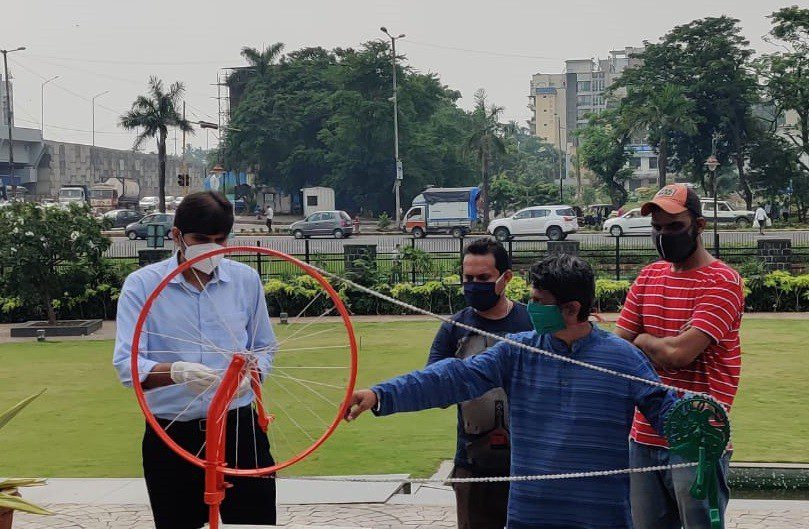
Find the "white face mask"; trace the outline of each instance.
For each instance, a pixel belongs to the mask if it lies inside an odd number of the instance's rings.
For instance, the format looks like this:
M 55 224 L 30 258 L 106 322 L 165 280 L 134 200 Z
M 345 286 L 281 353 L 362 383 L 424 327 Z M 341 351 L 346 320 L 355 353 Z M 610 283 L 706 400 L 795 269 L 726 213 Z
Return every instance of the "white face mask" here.
M 223 248 L 223 246 L 215 243 L 207 243 L 187 246 L 183 240 L 184 247 L 183 253 L 186 260 L 190 260 L 201 255 L 211 251 Z M 224 255 L 221 254 L 196 262 L 192 267 L 207 275 L 211 274 L 219 264 Z

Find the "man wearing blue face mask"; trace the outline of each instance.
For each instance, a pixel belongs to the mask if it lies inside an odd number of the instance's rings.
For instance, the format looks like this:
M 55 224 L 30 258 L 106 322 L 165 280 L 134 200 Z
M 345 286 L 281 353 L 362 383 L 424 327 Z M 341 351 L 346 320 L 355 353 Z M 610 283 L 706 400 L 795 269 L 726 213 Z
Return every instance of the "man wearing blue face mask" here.
M 507 285 L 512 278 L 511 263 L 507 252 L 501 243 L 482 237 L 465 246 L 463 258 L 463 289 L 465 300 L 469 306 L 453 315 L 452 319 L 494 334 L 503 335 L 532 330 L 532 325 L 525 305 L 507 298 L 505 293 Z M 458 405 L 457 447 L 454 462 L 453 477 L 509 476 L 510 449 L 509 444 L 507 396 L 502 388 L 494 388 L 481 396 Z M 455 483 L 456 509 L 459 529 L 487 529 L 505 525 L 509 488 L 508 482 L 490 483 Z M 444 322 L 437 333 L 429 353 L 427 365 L 449 358 L 466 358 L 481 353 L 494 344 L 493 340 Z
M 254 355 L 259 371 L 269 372 L 275 338 L 269 320 L 262 283 L 257 273 L 249 266 L 227 259 L 220 255 L 200 261 L 170 281 L 150 310 L 141 338 L 138 363 L 140 379 L 150 408 L 168 435 L 191 454 L 203 454 L 207 411 L 231 356 L 220 351 L 263 351 Z M 177 252 L 166 260 L 141 268 L 128 276 L 121 290 L 116 319 L 117 331 L 113 363 L 121 382 L 128 387 L 132 385 L 130 362 L 132 340 L 136 321 L 147 297 L 163 279 L 181 263 L 226 245 L 234 221 L 232 204 L 220 193 L 208 191 L 188 194 L 177 208 L 171 233 Z M 208 519 L 208 507 L 204 502 L 204 474 L 202 469 L 186 461 L 165 445 L 147 424 L 142 443 L 144 476 L 157 529 L 194 529 L 202 527 Z M 226 460 L 230 467 L 249 468 L 272 466 L 273 462 L 267 436 L 255 434 L 261 431 L 252 405 L 254 400 L 249 378 L 245 376 L 230 406 L 226 434 Z M 230 487 L 221 508 L 223 522 L 233 524 L 276 524 L 274 478 L 228 477 Z
M 382 415 L 444 406 L 478 397 L 498 386 L 508 395 L 511 450 L 511 475 L 551 474 L 629 468 L 628 438 L 636 405 L 658 431 L 662 431 L 664 418 L 677 399 L 671 392 L 660 387 L 595 371 L 501 342 L 481 353 L 465 359 L 446 359 L 415 372 L 380 383 L 370 389 L 355 391 L 347 420 L 353 420 L 366 410 Z M 652 381 L 659 380 L 650 362 L 637 347 L 587 321 L 595 298 L 595 282 L 592 268 L 577 256 L 552 255 L 531 268 L 532 300 L 527 309 L 536 330 L 508 336 L 516 341 L 569 358 Z M 625 474 L 588 478 L 518 481 L 511 484 L 506 528 L 513 529 L 589 528 L 632 529 L 629 501 L 629 477 Z

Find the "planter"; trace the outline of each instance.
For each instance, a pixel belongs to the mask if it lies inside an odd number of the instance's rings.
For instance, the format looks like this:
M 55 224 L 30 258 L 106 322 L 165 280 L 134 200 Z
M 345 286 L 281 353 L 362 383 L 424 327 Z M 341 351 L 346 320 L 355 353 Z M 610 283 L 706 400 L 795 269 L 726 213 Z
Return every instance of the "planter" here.
M 14 510 L 8 509 L 0 508 L 0 529 L 12 529 Z M 11 490 L 13 491 L 6 492 L 7 494 L 20 497 L 20 493 L 16 490 Z
M 92 334 L 100 329 L 102 325 L 102 320 L 98 319 L 92 319 L 88 320 L 67 320 L 57 321 L 55 325 L 51 325 L 46 321 L 30 321 L 16 325 L 10 329 L 10 337 L 38 337 L 38 330 L 45 330 L 45 337 L 66 336 L 79 336 Z

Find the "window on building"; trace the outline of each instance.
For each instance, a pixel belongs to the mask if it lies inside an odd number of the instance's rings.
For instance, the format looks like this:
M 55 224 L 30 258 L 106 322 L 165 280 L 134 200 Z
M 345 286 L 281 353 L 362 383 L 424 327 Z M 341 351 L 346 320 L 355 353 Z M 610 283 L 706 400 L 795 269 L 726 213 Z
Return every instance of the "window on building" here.
M 307 199 L 307 206 L 317 206 L 318 204 L 318 197 L 315 195 L 310 195 L 306 197 Z
M 649 158 L 649 168 L 652 169 L 657 169 L 658 167 L 658 159 L 656 158 Z
M 591 89 L 591 82 L 589 81 L 578 81 L 577 84 L 577 91 L 580 92 L 589 92 Z
M 641 159 L 638 157 L 633 157 L 630 161 L 630 167 L 634 169 L 639 169 L 641 165 Z
M 577 98 L 577 106 L 591 106 L 593 101 L 592 96 L 588 95 L 578 95 Z

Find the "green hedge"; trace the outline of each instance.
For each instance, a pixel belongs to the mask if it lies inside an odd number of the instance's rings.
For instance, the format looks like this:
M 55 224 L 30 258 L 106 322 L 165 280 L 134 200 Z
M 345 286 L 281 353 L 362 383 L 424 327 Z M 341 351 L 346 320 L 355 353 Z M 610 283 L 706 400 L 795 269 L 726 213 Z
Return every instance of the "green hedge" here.
M 103 270 L 91 278 L 77 276 L 63 298 L 54 303 L 60 319 L 100 318 L 111 319 L 115 317 L 115 308 L 120 286 L 134 266 L 108 262 Z M 760 273 L 744 278 L 747 311 L 766 312 L 775 311 L 782 312 L 809 311 L 809 274 L 795 276 L 780 272 Z M 294 317 L 306 309 L 305 316 L 319 316 L 332 308 L 332 303 L 317 281 L 305 274 L 283 280 L 273 279 L 264 284 L 269 313 L 277 317 L 282 311 Z M 373 287 L 377 291 L 401 301 L 440 314 L 450 314 L 466 306 L 459 281 L 459 276 L 446 276 L 440 281 L 429 281 L 423 284 L 399 283 L 392 285 L 381 283 Z M 339 281 L 333 281 L 333 286 L 352 314 L 361 315 L 385 315 L 408 314 L 408 311 L 378 298 L 347 287 Z M 597 279 L 596 284 L 596 309 L 600 312 L 615 312 L 620 310 L 631 282 Z M 17 299 L 5 297 L 0 292 L 0 322 L 15 322 L 43 318 L 39 308 L 24 307 Z M 507 295 L 512 299 L 526 303 L 530 297 L 530 287 L 522 277 L 515 276 L 507 287 Z

